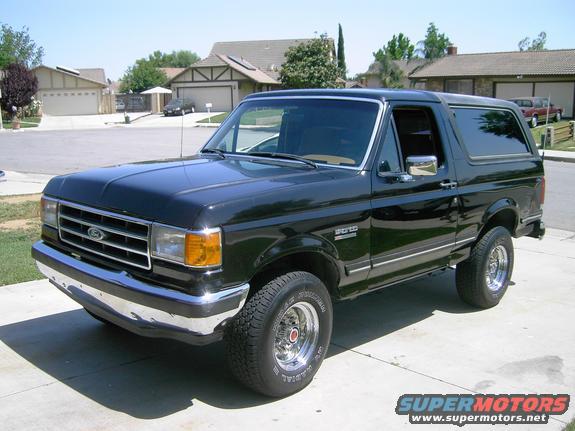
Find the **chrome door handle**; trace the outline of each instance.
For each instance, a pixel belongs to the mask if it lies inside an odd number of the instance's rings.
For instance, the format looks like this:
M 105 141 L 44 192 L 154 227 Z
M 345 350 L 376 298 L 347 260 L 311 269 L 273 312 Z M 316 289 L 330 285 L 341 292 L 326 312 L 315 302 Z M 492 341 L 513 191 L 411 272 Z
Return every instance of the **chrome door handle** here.
M 440 186 L 445 189 L 453 189 L 457 187 L 458 183 L 454 181 L 451 181 L 447 180 L 441 183 L 440 182 Z

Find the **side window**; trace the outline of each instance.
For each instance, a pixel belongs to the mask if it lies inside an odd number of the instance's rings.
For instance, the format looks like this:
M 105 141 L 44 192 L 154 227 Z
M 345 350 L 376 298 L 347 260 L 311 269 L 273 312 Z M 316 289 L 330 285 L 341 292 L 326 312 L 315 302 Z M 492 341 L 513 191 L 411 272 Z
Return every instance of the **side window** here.
M 541 108 L 542 106 L 542 101 L 539 99 L 535 99 L 534 103 L 534 107 L 537 108 Z
M 393 121 L 390 120 L 382 144 L 383 145 L 377 165 L 379 172 L 401 172 L 401 164 L 398 152 L 398 148 L 397 141 L 394 129 Z
M 548 107 L 548 99 L 543 99 L 542 102 L 543 107 L 546 108 Z
M 432 112 L 429 108 L 410 108 L 394 108 L 393 115 L 396 126 L 402 154 L 404 160 L 410 156 L 436 156 L 438 161 L 438 166 L 443 165 L 445 158 L 439 136 L 437 125 Z
M 453 108 L 456 123 L 461 133 L 465 146 L 471 157 L 482 157 L 523 154 L 528 154 L 530 150 L 518 121 L 511 111 L 480 108 Z

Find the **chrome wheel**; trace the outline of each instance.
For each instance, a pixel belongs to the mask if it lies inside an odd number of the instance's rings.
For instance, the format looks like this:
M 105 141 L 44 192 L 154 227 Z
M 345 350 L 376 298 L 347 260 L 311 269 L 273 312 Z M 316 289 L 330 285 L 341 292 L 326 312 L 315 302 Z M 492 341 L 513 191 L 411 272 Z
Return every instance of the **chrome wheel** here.
M 275 358 L 279 366 L 286 371 L 294 371 L 308 364 L 313 355 L 317 345 L 320 331 L 319 318 L 316 310 L 313 305 L 306 302 L 299 302 L 294 304 L 286 310 L 282 317 L 275 334 L 274 349 Z
M 504 246 L 500 245 L 494 247 L 489 256 L 485 277 L 487 286 L 490 291 L 495 292 L 499 290 L 505 283 L 507 278 L 509 266 L 509 260 L 507 252 Z
M 559 121 L 561 121 L 561 113 L 562 112 L 558 111 L 556 113 L 556 119 L 557 123 Z
M 538 119 L 537 116 L 533 116 L 531 120 L 531 126 L 533 127 L 537 127 L 538 123 Z

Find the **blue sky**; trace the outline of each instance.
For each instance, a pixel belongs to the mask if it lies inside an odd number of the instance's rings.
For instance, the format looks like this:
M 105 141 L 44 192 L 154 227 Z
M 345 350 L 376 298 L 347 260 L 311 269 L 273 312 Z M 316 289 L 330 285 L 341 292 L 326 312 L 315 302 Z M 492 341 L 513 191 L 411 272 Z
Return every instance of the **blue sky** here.
M 299 38 L 306 38 L 325 32 L 332 37 L 337 38 L 337 24 L 341 23 L 344 31 L 347 63 L 350 75 L 365 71 L 373 58 L 372 53 L 387 42 L 396 33 L 403 32 L 415 43 L 423 38 L 429 22 L 434 22 L 458 47 L 460 53 L 516 50 L 518 41 L 526 36 L 533 38 L 543 29 L 548 34 L 548 49 L 575 48 L 575 2 L 571 0 L 554 0 L 547 9 L 541 1 L 476 1 L 472 3 L 452 0 L 378 1 L 290 1 L 240 1 L 236 0 L 202 1 L 115 1 L 101 0 L 94 2 L 56 0 L 46 1 L 27 0 L 25 4 L 18 1 L 3 2 L 0 22 L 16 27 L 29 26 L 31 37 L 45 48 L 44 64 L 51 66 L 62 65 L 79 68 L 104 67 L 109 78 L 118 79 L 135 60 L 157 50 L 190 49 L 205 58 L 215 41 Z

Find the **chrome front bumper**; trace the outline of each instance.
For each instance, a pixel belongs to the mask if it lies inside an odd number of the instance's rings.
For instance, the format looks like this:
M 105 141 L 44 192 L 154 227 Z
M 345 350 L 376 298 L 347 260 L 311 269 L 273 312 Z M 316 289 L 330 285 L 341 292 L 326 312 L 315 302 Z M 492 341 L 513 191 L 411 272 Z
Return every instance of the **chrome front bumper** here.
M 143 282 L 133 278 L 127 273 L 104 269 L 79 260 L 57 250 L 40 240 L 32 246 L 32 254 L 40 271 L 58 288 L 91 312 L 119 326 L 141 335 L 154 337 L 173 338 L 193 344 L 207 344 L 220 339 L 223 333 L 223 323 L 237 314 L 244 304 L 249 290 L 249 283 L 212 293 L 207 293 L 202 296 L 195 296 Z

